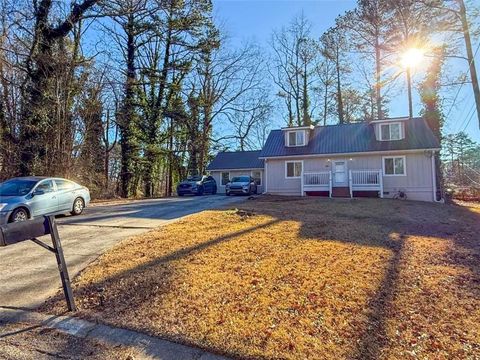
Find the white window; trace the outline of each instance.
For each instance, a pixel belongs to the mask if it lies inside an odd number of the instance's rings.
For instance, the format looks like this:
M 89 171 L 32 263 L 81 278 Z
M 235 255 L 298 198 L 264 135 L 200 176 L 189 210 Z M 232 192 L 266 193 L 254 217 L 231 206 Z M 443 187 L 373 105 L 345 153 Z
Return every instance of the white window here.
M 301 177 L 302 173 L 302 165 L 303 165 L 302 161 L 289 161 L 287 162 L 286 163 L 286 178 L 297 178 Z
M 262 180 L 261 171 L 252 171 L 251 176 L 254 180 L 257 186 L 261 186 L 262 184 Z
M 221 185 L 224 186 L 230 181 L 230 173 L 228 172 L 222 172 L 221 175 Z
M 381 140 L 383 141 L 396 140 L 400 140 L 402 137 L 402 131 L 401 124 L 399 123 L 392 123 L 390 124 L 381 124 L 380 126 Z
M 406 160 L 405 156 L 401 156 L 399 157 L 384 157 L 383 160 L 383 165 L 384 175 L 387 176 L 401 176 L 406 175 L 406 170 L 405 163 L 406 165 Z
M 305 131 L 301 130 L 302 131 L 290 131 L 286 134 L 288 134 L 288 146 L 304 146 L 305 144 Z

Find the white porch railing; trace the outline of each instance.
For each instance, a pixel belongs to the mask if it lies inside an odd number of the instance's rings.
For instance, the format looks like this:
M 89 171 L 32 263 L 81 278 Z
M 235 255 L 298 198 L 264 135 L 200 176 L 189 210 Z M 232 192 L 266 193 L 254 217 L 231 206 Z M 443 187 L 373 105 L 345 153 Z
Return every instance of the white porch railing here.
M 332 194 L 332 174 L 330 170 L 326 172 L 307 172 L 303 173 L 303 187 L 304 191 L 329 191 L 330 198 Z
M 371 191 L 378 190 L 381 198 L 383 198 L 383 177 L 382 170 L 349 170 L 349 180 L 350 194 L 353 198 L 353 191 Z

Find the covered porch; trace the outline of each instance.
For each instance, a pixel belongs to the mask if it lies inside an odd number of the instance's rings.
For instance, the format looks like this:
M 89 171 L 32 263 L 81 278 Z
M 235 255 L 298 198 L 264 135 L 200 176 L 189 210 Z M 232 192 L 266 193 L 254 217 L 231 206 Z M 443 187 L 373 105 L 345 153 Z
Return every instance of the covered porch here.
M 355 193 L 366 192 L 377 192 L 379 197 L 383 199 L 383 174 L 381 169 L 365 169 L 361 170 L 348 170 L 348 179 L 342 179 L 341 183 L 345 183 L 348 187 L 336 185 L 341 181 L 336 181 L 337 174 L 331 171 L 317 172 L 303 172 L 301 179 L 301 190 L 302 196 L 311 195 L 319 195 L 324 194 L 330 197 L 334 197 L 336 189 L 341 189 L 347 191 L 341 193 L 349 195 L 352 199 L 355 195 Z M 345 174 L 341 174 L 343 177 Z

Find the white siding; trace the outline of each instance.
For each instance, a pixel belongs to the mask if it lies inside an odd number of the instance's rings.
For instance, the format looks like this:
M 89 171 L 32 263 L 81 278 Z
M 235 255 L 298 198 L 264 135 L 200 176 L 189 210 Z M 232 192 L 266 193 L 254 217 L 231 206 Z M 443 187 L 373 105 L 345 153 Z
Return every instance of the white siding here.
M 310 157 L 290 159 L 268 159 L 268 165 L 267 178 L 268 184 L 268 193 L 286 195 L 301 195 L 301 179 L 285 179 L 285 162 L 293 160 L 304 160 L 304 172 L 319 172 L 331 170 L 331 162 L 334 160 L 347 160 L 347 170 L 364 170 L 373 169 L 378 170 L 382 169 L 383 156 L 389 156 L 389 153 L 381 153 L 377 155 L 365 155 L 345 156 L 337 157 L 333 156 L 327 157 Z M 400 189 L 405 190 L 409 200 L 429 201 L 433 201 L 433 188 L 431 158 L 427 156 L 423 152 L 413 153 L 396 154 L 391 156 L 406 156 L 406 176 L 383 176 L 385 198 L 392 197 Z

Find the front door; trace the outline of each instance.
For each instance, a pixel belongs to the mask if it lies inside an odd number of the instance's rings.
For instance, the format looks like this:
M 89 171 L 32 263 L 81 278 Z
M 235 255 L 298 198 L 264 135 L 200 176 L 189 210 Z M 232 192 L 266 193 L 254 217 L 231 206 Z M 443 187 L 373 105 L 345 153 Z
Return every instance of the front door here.
M 333 161 L 333 186 L 336 187 L 344 187 L 348 186 L 347 167 L 346 163 L 347 164 L 346 160 L 337 160 Z

